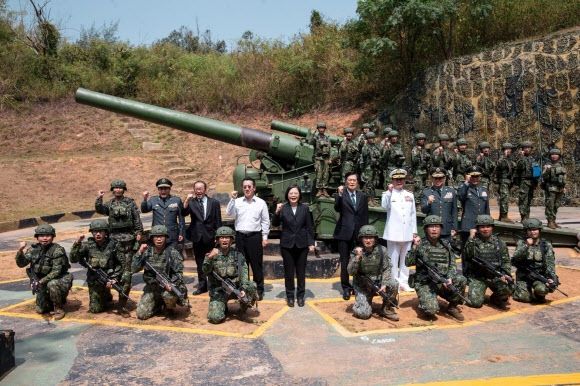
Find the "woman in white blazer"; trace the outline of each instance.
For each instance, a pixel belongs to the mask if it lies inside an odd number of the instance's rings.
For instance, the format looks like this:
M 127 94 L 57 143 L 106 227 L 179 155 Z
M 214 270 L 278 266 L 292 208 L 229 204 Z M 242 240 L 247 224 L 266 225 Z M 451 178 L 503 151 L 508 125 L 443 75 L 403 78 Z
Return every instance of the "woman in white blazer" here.
M 408 284 L 409 270 L 405 265 L 405 257 L 412 244 L 413 236 L 417 234 L 417 224 L 414 194 L 404 189 L 405 180 L 407 173 L 404 169 L 395 169 L 390 174 L 392 183 L 388 185 L 388 190 L 382 193 L 381 205 L 387 212 L 387 217 L 383 237 L 387 242 L 387 250 L 391 260 L 393 277 L 397 279 L 401 291 L 412 291 Z

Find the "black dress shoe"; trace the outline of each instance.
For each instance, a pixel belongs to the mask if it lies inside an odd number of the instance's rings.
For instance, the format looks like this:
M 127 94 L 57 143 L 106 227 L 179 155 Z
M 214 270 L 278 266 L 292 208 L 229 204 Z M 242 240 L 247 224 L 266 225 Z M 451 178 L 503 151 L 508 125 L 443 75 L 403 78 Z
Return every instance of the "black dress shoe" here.
M 349 289 L 343 291 L 343 299 L 346 300 L 350 300 L 351 294 L 351 290 Z
M 200 288 L 202 289 L 197 289 L 191 294 L 195 295 L 199 295 L 207 292 L 209 291 L 205 288 Z
M 261 301 L 263 300 L 263 292 L 258 292 L 258 300 Z
M 302 298 L 298 298 L 297 303 L 299 307 L 304 307 L 305 303 L 304 299 Z
M 294 307 L 294 299 L 287 299 L 287 303 L 288 307 Z

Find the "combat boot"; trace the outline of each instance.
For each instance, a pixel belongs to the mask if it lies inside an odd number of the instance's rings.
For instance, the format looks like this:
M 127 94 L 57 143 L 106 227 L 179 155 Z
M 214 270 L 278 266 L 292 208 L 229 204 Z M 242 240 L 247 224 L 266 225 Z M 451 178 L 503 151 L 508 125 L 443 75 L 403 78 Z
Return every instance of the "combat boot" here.
M 552 229 L 556 229 L 559 227 L 556 224 L 554 220 L 548 220 L 547 225 L 548 228 Z
M 508 310 L 507 298 L 500 298 L 492 294 L 490 297 L 490 305 L 491 305 L 501 310 Z
M 521 215 L 521 220 L 520 222 L 522 223 L 528 219 L 529 217 L 529 215 Z
M 455 319 L 459 321 L 464 321 L 465 318 L 464 317 L 459 308 L 454 304 L 449 304 L 447 309 L 446 312 L 449 315 Z
M 399 321 L 399 317 L 395 310 L 391 307 L 384 306 L 379 310 L 378 315 L 379 315 L 388 319 L 392 321 Z
M 56 320 L 60 320 L 64 318 L 66 313 L 65 312 L 61 305 L 55 305 L 54 315 L 54 319 Z

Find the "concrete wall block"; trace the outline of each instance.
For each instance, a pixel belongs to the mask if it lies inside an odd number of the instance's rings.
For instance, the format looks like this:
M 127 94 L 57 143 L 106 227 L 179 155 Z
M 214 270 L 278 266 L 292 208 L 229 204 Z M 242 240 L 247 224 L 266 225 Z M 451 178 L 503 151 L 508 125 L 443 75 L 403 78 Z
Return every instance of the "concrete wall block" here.
M 472 81 L 472 93 L 473 97 L 478 97 L 482 94 L 483 90 L 483 84 L 482 80 L 479 79 L 477 80 Z
M 556 53 L 561 54 L 565 52 L 570 48 L 569 45 L 570 40 L 569 36 L 565 35 L 564 35 L 557 40 L 556 47 Z
M 568 90 L 569 87 L 568 82 L 568 77 L 566 73 L 557 73 L 555 77 L 555 89 L 562 92 Z
M 550 56 L 546 56 L 545 59 L 545 63 L 546 65 L 545 70 L 550 73 L 552 73 L 556 72 L 557 68 L 556 64 L 556 60 L 554 57 Z
M 492 56 L 491 60 L 492 62 L 496 62 L 502 59 L 503 57 L 503 49 L 500 48 L 493 51 L 491 56 Z
M 576 89 L 580 88 L 580 68 L 576 68 L 572 70 L 569 73 L 570 87 Z
M 573 52 L 575 53 L 570 53 L 570 55 L 568 57 L 568 70 L 570 70 L 574 69 L 578 67 L 578 52 Z
M 542 51 L 547 54 L 551 54 L 555 52 L 554 45 L 554 41 L 552 40 L 544 40 L 543 43 Z
M 506 78 L 511 76 L 514 74 L 513 69 L 513 67 L 511 63 L 503 63 L 501 67 L 501 72 L 502 76 Z

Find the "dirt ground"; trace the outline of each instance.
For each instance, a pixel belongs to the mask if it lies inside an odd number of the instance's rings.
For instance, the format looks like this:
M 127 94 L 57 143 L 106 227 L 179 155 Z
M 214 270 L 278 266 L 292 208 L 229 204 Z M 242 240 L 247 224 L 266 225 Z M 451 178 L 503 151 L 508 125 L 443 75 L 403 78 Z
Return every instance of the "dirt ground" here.
M 0 253 L 0 266 L 2 269 L 0 272 L 0 281 L 12 280 L 21 279 L 26 277 L 25 269 L 17 267 L 15 260 L 16 251 L 4 251 Z
M 355 333 L 386 329 L 397 329 L 413 327 L 454 325 L 461 324 L 443 312 L 439 312 L 437 320 L 432 322 L 420 319 L 417 315 L 418 297 L 413 293 L 400 296 L 399 322 L 393 322 L 374 314 L 369 320 L 362 320 L 355 318 L 352 314 L 353 301 L 346 303 L 341 300 L 330 302 L 312 302 L 319 310 L 329 315 L 350 332 Z M 472 308 L 465 306 L 460 306 L 466 322 L 498 317 L 503 313 L 513 311 L 519 312 L 537 306 L 518 302 L 510 298 L 509 311 L 503 311 L 490 306 L 486 302 L 481 309 Z M 562 284 L 559 289 L 568 294 L 570 298 L 580 295 L 580 287 L 576 285 L 580 279 L 580 270 L 558 267 L 557 272 Z M 548 295 L 549 303 L 565 299 L 567 298 L 557 291 Z M 378 310 L 380 304 L 378 298 L 375 298 L 373 310 Z M 444 310 L 447 305 L 446 301 L 440 300 L 441 309 Z
M 73 287 L 67 299 L 65 310 L 69 319 L 94 321 L 106 323 L 117 322 L 132 325 L 136 327 L 145 326 L 158 326 L 191 329 L 200 329 L 214 331 L 223 331 L 234 334 L 247 335 L 252 333 L 276 313 L 285 307 L 285 303 L 281 301 L 270 301 L 260 302 L 257 309 L 248 310 L 245 314 L 239 314 L 239 304 L 233 301 L 228 302 L 229 313 L 225 323 L 215 325 L 207 322 L 207 316 L 209 297 L 189 297 L 191 309 L 178 306 L 172 315 L 155 316 L 145 321 L 138 320 L 135 313 L 136 305 L 139 301 L 142 293 L 138 291 L 132 291 L 130 298 L 136 302 L 130 306 L 131 316 L 126 319 L 113 310 L 98 314 L 92 314 L 88 312 L 88 289 L 81 287 Z M 10 312 L 35 314 L 34 303 L 30 302 L 16 307 L 10 308 Z M 113 290 L 114 298 L 117 297 Z

